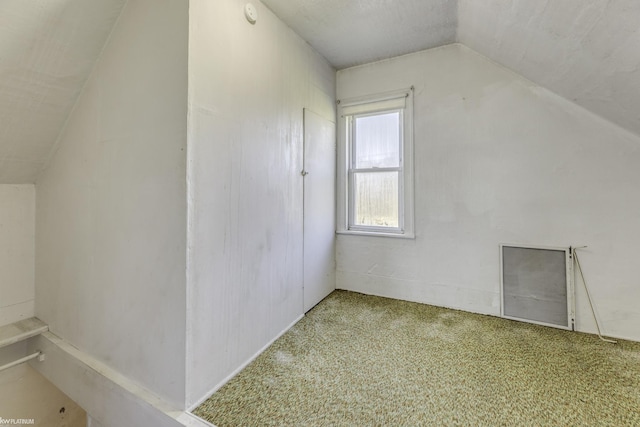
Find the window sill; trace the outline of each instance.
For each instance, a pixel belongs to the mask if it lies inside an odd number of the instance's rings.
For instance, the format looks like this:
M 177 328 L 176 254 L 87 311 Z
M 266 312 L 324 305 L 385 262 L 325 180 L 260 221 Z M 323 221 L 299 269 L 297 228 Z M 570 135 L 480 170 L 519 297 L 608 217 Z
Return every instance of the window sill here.
M 374 232 L 365 231 L 345 230 L 337 230 L 335 234 L 344 235 L 366 236 L 375 237 L 387 237 L 399 239 L 408 239 L 412 240 L 416 238 L 414 233 L 396 233 Z

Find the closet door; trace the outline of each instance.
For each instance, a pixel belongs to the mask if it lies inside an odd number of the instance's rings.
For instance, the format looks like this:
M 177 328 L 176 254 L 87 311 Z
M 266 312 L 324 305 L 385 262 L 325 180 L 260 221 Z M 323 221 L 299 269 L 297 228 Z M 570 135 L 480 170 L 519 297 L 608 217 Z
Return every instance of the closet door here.
M 302 173 L 304 182 L 304 311 L 307 312 L 333 291 L 335 287 L 335 179 L 336 156 L 335 124 L 308 109 L 304 109 L 304 165 Z

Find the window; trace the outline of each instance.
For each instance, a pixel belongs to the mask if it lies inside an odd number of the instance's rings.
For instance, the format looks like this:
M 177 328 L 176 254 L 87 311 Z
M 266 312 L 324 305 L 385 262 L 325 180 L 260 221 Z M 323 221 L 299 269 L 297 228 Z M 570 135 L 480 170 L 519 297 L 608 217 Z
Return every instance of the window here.
M 341 101 L 338 108 L 339 120 L 339 144 L 338 233 L 379 235 L 402 237 L 413 237 L 413 175 L 412 118 L 413 90 L 402 91 L 363 98 Z

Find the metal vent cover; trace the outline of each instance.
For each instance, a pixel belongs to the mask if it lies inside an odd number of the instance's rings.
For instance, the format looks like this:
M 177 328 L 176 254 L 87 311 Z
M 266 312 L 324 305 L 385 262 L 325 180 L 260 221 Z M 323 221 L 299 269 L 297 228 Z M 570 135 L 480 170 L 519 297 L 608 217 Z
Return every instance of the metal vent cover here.
M 537 246 L 525 246 L 501 244 L 500 248 L 501 270 L 501 315 L 506 318 L 570 330 L 574 330 L 574 298 L 572 278 L 572 260 L 570 248 L 564 248 Z

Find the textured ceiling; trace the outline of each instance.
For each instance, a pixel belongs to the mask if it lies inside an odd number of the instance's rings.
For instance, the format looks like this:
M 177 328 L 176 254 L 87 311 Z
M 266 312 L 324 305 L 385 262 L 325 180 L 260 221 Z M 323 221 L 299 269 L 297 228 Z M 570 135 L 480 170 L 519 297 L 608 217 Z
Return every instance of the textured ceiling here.
M 265 0 L 261 0 L 273 11 L 339 69 L 459 41 L 478 52 L 635 133 L 640 135 L 640 0 Z M 66 120 L 126 0 L 0 0 L 0 183 L 33 183 L 49 158 Z
M 315 48 L 335 67 L 340 69 L 455 42 L 457 22 L 457 0 L 262 0 L 263 3 Z
M 126 0 L 0 0 L 0 183 L 33 183 L 50 155 L 56 140 Z
M 640 135 L 640 0 L 459 0 L 459 22 L 458 37 L 460 42 L 535 82 L 557 93 L 635 133 Z
M 338 69 L 458 41 L 514 71 L 635 133 L 640 135 L 640 0 L 349 0 L 262 0 L 268 7 L 323 55 Z

